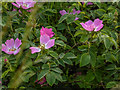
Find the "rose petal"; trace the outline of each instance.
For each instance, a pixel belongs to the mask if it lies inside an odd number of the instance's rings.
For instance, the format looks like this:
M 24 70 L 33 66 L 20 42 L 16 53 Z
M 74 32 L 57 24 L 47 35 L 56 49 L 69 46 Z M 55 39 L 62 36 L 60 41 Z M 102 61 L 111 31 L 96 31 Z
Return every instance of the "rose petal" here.
M 62 10 L 59 12 L 62 16 L 66 14 L 68 13 L 64 10 Z
M 38 52 L 42 51 L 41 50 L 40 48 L 36 47 L 30 47 L 31 51 L 32 54 Z
M 15 51 L 14 52 L 13 54 L 16 55 L 20 50 L 20 48 Z
M 52 39 L 48 41 L 45 45 L 45 49 L 48 49 L 52 47 L 52 45 L 53 47 L 55 43 L 55 39 Z
M 22 43 L 20 39 L 19 41 L 18 37 L 15 41 L 14 48 L 16 48 L 17 49 Z
M 2 51 L 7 52 L 9 52 L 9 49 L 6 45 L 2 44 Z
M 13 5 L 19 8 L 21 7 L 17 4 L 13 3 L 12 3 Z
M 99 19 L 95 19 L 94 22 L 95 27 L 100 26 L 98 25 L 102 24 L 103 21 Z
M 84 23 L 87 25 L 92 25 L 94 23 L 90 20 L 88 20 L 88 21 Z
M 8 48 L 13 48 L 14 46 L 14 39 L 13 38 L 11 39 L 6 41 L 5 43 Z
M 46 35 L 41 35 L 40 38 L 40 43 L 42 44 L 46 44 L 50 39 L 50 37 L 49 36 L 45 34 Z
M 75 21 L 79 19 L 77 16 L 75 19 Z
M 100 30 L 103 26 L 103 24 L 99 25 L 98 27 L 96 27 L 94 31 L 96 32 Z

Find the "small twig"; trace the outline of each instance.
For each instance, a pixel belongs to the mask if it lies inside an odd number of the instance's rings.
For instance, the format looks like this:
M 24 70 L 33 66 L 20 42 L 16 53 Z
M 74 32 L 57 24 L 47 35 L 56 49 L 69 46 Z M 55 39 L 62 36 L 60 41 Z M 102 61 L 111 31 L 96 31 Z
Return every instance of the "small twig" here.
M 74 45 L 67 51 L 64 53 L 67 53 L 73 49 L 73 48 L 79 44 L 81 43 L 77 43 Z

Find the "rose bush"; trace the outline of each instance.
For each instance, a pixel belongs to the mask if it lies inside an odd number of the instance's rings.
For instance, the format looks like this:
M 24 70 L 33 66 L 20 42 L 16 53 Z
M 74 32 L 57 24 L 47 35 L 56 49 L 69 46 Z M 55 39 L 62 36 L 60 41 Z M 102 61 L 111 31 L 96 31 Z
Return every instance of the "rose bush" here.
M 32 0 L 18 0 L 15 2 L 2 2 L 2 23 L 0 23 L 2 27 L 2 48 L 1 46 L 2 54 L 2 88 L 6 89 L 8 88 L 27 89 L 48 88 L 70 88 L 68 89 L 77 88 L 120 88 L 120 16 L 120 2 L 88 2 L 90 3 L 78 2 L 36 2 Z

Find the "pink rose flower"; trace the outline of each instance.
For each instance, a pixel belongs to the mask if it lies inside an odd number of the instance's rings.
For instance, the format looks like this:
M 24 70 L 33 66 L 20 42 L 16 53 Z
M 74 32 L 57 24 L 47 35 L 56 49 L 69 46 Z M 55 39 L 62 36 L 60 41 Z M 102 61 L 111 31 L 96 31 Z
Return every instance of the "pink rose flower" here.
M 47 34 L 50 38 L 54 36 L 54 32 L 52 32 L 52 28 L 49 29 L 47 28 L 42 27 L 41 31 L 40 29 L 40 34 L 43 35 Z
M 16 0 L 16 3 L 12 3 L 13 5 L 19 8 L 22 7 L 24 9 L 28 9 L 32 7 L 34 7 L 34 5 L 36 2 L 32 0 Z
M 6 41 L 5 44 L 2 44 L 2 51 L 4 51 L 5 53 L 7 53 L 7 54 L 13 54 L 16 55 L 20 51 L 20 48 L 19 47 L 22 44 L 21 40 L 19 40 L 18 38 L 14 41 L 13 37 L 12 39 Z M 5 45 L 6 44 L 6 45 Z
M 91 20 L 88 20 L 88 21 L 84 23 L 80 23 L 85 30 L 90 31 L 95 31 L 96 32 L 100 30 L 103 26 L 102 21 L 103 23 L 103 21 L 99 19 L 95 19 L 93 23 Z
M 77 12 L 74 8 L 73 10 L 70 14 L 71 14 L 75 15 L 77 13 L 78 14 L 82 11 L 78 10 Z M 59 13 L 63 16 L 63 15 L 68 14 L 70 13 L 66 12 L 65 10 L 61 10 Z M 75 20 L 78 20 L 80 18 L 76 17 Z
M 38 47 L 30 47 L 31 51 L 32 54 L 38 52 L 39 52 L 43 49 L 48 49 L 54 46 L 55 42 L 55 39 L 50 39 L 50 37 L 46 34 L 42 35 L 40 37 L 40 46 Z

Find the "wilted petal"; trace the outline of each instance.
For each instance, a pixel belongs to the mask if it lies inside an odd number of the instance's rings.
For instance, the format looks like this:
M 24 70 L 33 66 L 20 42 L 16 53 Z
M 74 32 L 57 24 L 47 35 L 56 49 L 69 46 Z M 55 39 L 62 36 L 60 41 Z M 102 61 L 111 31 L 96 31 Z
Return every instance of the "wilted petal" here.
M 19 49 L 15 50 L 13 54 L 15 55 L 20 51 L 20 47 Z
M 99 19 L 95 19 L 94 22 L 95 27 L 100 26 L 98 25 L 102 24 L 103 21 Z
M 55 39 L 52 39 L 48 41 L 45 45 L 45 49 L 48 49 L 52 47 L 52 45 L 53 47 L 55 43 Z
M 38 84 L 42 84 L 41 85 L 45 82 L 46 82 L 46 80 L 44 76 L 38 83 Z
M 38 52 L 42 51 L 41 50 L 40 48 L 36 47 L 30 47 L 31 51 L 32 54 Z
M 45 34 L 46 35 L 41 35 L 40 38 L 40 43 L 42 44 L 46 44 L 50 39 L 50 37 L 49 36 Z
M 19 41 L 18 37 L 15 41 L 14 47 L 17 49 L 22 43 L 20 39 Z
M 103 26 L 103 24 L 99 25 L 98 27 L 96 27 L 94 31 L 96 32 L 100 30 Z
M 13 38 L 11 39 L 6 41 L 5 43 L 8 48 L 10 48 L 14 47 L 14 39 Z
M 64 10 L 62 10 L 59 12 L 62 16 L 66 14 L 68 13 Z

